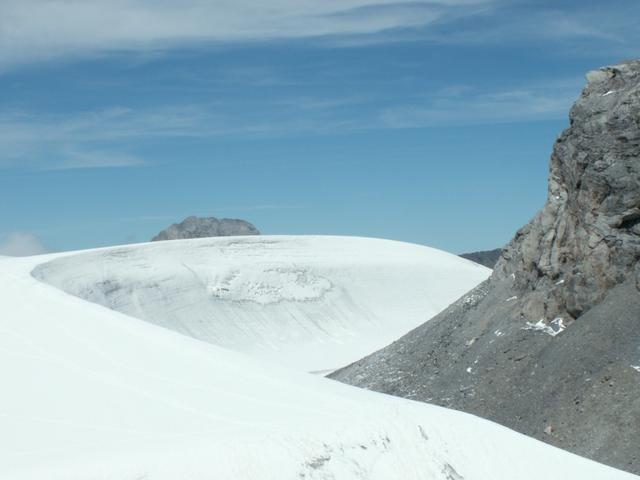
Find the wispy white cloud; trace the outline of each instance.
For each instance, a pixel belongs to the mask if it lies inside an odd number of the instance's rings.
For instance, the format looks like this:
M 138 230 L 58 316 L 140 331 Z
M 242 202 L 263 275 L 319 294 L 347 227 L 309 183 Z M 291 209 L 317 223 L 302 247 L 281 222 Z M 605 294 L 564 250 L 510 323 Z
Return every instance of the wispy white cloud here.
M 236 137 L 249 138 L 291 136 L 306 134 L 321 135 L 377 129 L 467 125 L 566 118 L 568 109 L 579 93 L 583 80 L 578 78 L 554 79 L 547 82 L 489 89 L 481 89 L 472 85 L 452 85 L 441 90 L 405 98 L 394 106 L 382 107 L 381 99 L 368 96 L 341 97 L 287 96 L 252 103 L 250 109 L 239 110 L 224 103 L 170 106 L 142 109 L 115 107 L 93 111 L 62 114 L 44 114 L 12 111 L 0 115 L 0 167 L 27 166 L 44 170 L 143 166 L 154 162 L 133 153 L 137 142 L 158 138 L 205 139 L 219 137 Z
M 613 0 L 605 9 L 600 2 L 578 2 L 569 6 L 555 5 L 544 5 L 537 2 L 504 2 L 495 8 L 478 10 L 473 22 L 461 19 L 464 23 L 455 25 L 451 29 L 448 24 L 440 25 L 435 21 L 433 27 L 416 33 L 420 40 L 434 43 L 491 46 L 489 45 L 514 45 L 549 44 L 554 46 L 554 52 L 571 52 L 586 55 L 600 54 L 619 55 L 631 52 L 636 56 L 640 51 L 637 46 L 640 36 L 640 32 L 637 27 L 637 19 L 640 14 L 640 4 L 634 0 Z M 587 48 L 592 44 L 597 48 Z
M 591 40 L 604 42 L 602 49 L 615 45 L 618 52 L 633 51 L 640 36 L 636 25 L 640 7 L 632 1 L 621 0 L 612 9 L 590 2 L 581 2 L 569 7 L 542 5 L 536 2 L 497 0 L 247 0 L 241 2 L 226 0 L 1 0 L 0 5 L 0 71 L 35 62 L 100 56 L 126 52 L 138 52 L 155 55 L 177 47 L 299 39 L 314 39 L 333 46 L 356 46 L 403 41 L 425 41 L 434 43 L 473 44 L 550 41 L 561 47 L 564 42 Z M 255 79 L 268 82 L 270 78 L 260 75 Z
M 260 137 L 287 136 L 308 133 L 320 134 L 338 131 L 352 125 L 350 107 L 368 101 L 364 96 L 285 96 L 251 101 L 250 105 L 239 108 L 237 99 L 208 103 L 138 108 L 113 107 L 96 110 L 56 114 L 13 110 L 0 113 L 0 168 L 25 166 L 49 170 L 142 166 L 148 164 L 148 160 L 132 152 L 131 146 L 137 142 L 155 139 L 195 139 L 238 136 L 255 138 Z
M 581 79 L 568 79 L 564 81 L 553 80 L 543 84 L 535 84 L 496 90 L 482 90 L 468 86 L 452 86 L 409 104 L 390 107 L 381 112 L 379 118 L 382 124 L 390 128 L 405 128 L 466 125 L 559 119 L 566 118 L 569 108 L 576 98 L 582 83 Z
M 226 206 L 222 206 L 214 207 L 216 211 L 254 211 L 277 210 L 283 210 L 303 208 L 307 205 L 299 204 L 256 204 L 254 205 L 242 205 Z
M 90 112 L 82 112 L 70 114 L 46 114 L 22 111 L 0 112 L 0 167 L 30 166 L 51 170 L 137 166 L 144 164 L 143 159 L 122 150 L 122 146 L 101 147 L 100 144 L 118 144 L 117 140 L 141 134 L 143 130 L 160 134 L 164 131 L 157 126 L 154 131 L 154 121 L 159 122 L 153 113 L 144 118 L 136 118 L 129 123 L 133 130 L 126 131 L 127 124 L 120 121 L 130 115 L 130 110 L 119 107 Z
M 241 2 L 225 0 L 192 0 L 170 1 L 142 0 L 3 0 L 0 4 L 0 67 L 7 68 L 29 62 L 109 53 L 117 51 L 160 51 L 171 47 L 208 42 L 222 43 L 348 35 L 364 35 L 396 29 L 425 26 L 446 17 L 450 10 L 495 3 L 495 0 L 271 0 L 246 0 Z
M 137 156 L 127 153 L 111 151 L 82 150 L 68 149 L 64 149 L 60 154 L 60 160 L 44 168 L 51 170 L 85 169 L 92 168 L 115 168 L 141 166 L 146 164 L 145 160 Z
M 357 96 L 329 97 L 298 96 L 280 99 L 276 99 L 272 102 L 275 106 L 286 107 L 293 109 L 314 111 L 323 110 L 329 110 L 355 106 L 361 104 L 365 104 L 372 99 L 365 95 L 355 95 Z
M 36 236 L 30 233 L 18 232 L 13 232 L 0 237 L 0 255 L 9 256 L 28 256 L 42 254 L 47 252 L 47 250 Z
M 612 56 L 621 58 L 626 55 L 633 57 L 639 55 L 640 31 L 637 27 L 637 19 L 640 14 L 640 3 L 634 0 L 613 0 L 604 7 L 601 2 L 591 1 L 577 2 L 567 5 L 528 1 L 494 0 L 496 1 L 456 7 L 450 6 L 424 28 L 404 29 L 390 29 L 372 34 L 344 35 L 326 40 L 330 45 L 353 47 L 403 42 L 421 42 L 427 44 L 459 45 L 488 47 L 510 45 L 528 46 L 545 44 L 553 45 L 553 52 L 582 56 L 599 55 Z

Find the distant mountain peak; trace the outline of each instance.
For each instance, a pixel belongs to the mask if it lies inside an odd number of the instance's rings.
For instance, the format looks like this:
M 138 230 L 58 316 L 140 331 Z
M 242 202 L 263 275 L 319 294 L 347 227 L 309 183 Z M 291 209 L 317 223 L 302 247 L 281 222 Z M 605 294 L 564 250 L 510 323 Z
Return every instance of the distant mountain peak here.
M 259 235 L 259 231 L 253 224 L 241 219 L 233 219 L 225 218 L 189 216 L 179 223 L 173 224 L 153 237 L 151 241 L 159 241 L 183 239 L 228 236 Z

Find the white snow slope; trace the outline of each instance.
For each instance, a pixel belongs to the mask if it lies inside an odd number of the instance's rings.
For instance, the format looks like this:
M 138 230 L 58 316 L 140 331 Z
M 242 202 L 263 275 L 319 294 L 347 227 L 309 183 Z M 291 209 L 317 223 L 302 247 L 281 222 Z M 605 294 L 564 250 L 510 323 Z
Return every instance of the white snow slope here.
M 226 348 L 244 352 L 258 358 L 294 366 L 298 369 L 322 372 L 347 365 L 387 345 L 435 315 L 490 275 L 491 270 L 451 254 L 423 246 L 386 240 L 348 237 L 314 236 L 263 236 L 181 240 L 99 250 L 61 258 L 35 270 L 36 277 L 67 292 L 118 311 Z
M 35 279 L 30 272 L 38 265 L 57 256 L 0 259 L 0 479 L 5 480 L 271 480 L 329 479 L 470 480 L 617 480 L 637 478 L 548 446 L 481 419 L 469 415 L 362 390 L 283 367 L 266 366 L 243 354 L 217 347 L 77 298 Z

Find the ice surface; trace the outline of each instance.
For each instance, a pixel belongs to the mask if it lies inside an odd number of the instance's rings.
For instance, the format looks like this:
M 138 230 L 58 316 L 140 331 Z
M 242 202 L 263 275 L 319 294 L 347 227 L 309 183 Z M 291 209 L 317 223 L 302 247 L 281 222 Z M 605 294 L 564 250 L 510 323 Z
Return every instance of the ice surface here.
M 202 342 L 67 294 L 32 277 L 31 270 L 47 260 L 96 257 L 69 255 L 4 259 L 0 268 L 0 377 L 3 383 L 0 398 L 0 478 L 10 480 L 173 480 L 232 479 L 245 480 L 318 479 L 424 480 L 479 479 L 504 480 L 564 480 L 568 479 L 619 480 L 637 478 L 559 450 L 470 415 L 361 390 L 284 367 L 266 365 L 245 355 Z

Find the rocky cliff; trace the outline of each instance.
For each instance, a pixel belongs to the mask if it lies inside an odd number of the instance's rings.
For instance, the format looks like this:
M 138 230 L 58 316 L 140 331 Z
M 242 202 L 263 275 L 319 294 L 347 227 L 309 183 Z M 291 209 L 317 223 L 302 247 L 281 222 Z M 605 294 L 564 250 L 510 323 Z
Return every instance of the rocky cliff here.
M 174 224 L 159 233 L 150 241 L 156 241 L 224 236 L 251 235 L 259 235 L 260 233 L 256 227 L 245 220 L 209 217 L 200 217 L 190 216 L 180 223 Z
M 640 256 L 640 61 L 632 61 L 588 73 L 586 86 L 570 113 L 570 126 L 558 137 L 552 153 L 547 203 L 534 219 L 518 232 L 502 254 L 491 278 L 433 319 L 386 348 L 332 375 L 338 380 L 376 390 L 459 409 L 485 417 L 565 449 L 640 474 L 640 276 L 637 269 Z

